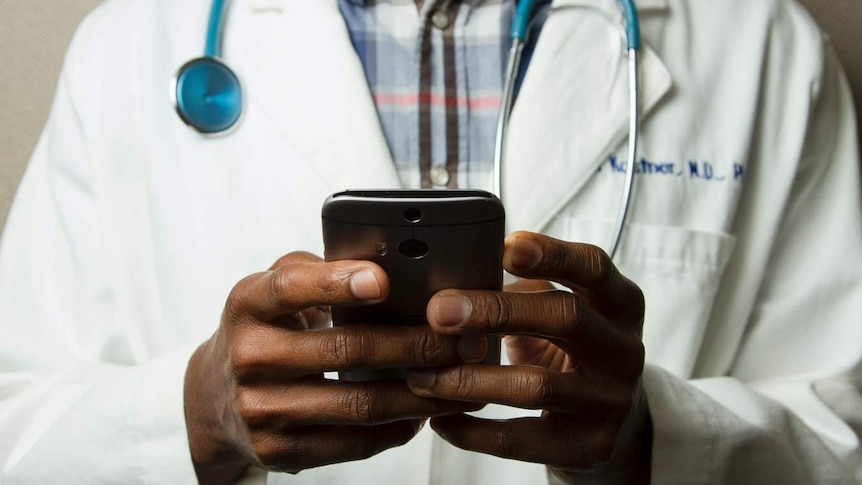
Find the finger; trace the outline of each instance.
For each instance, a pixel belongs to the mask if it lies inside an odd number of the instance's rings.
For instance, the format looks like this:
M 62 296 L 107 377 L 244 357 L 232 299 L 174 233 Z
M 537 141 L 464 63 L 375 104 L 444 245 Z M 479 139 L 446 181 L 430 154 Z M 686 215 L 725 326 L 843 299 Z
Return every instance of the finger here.
M 431 419 L 431 426 L 443 439 L 460 448 L 510 459 L 539 463 L 560 468 L 590 468 L 599 466 L 611 457 L 619 428 L 615 426 L 604 426 L 585 423 L 576 423 L 551 415 L 535 418 L 521 418 L 504 421 L 486 420 L 465 415 L 453 415 Z
M 505 286 L 504 290 L 512 292 L 536 292 L 553 290 L 554 286 L 548 281 L 535 279 L 519 279 Z
M 582 287 L 606 297 L 609 307 L 614 311 L 642 315 L 644 306 L 642 293 L 638 287 L 619 272 L 609 257 L 602 249 L 592 245 L 566 242 L 538 234 L 525 232 L 517 232 L 508 236 L 505 243 L 503 262 L 505 269 L 514 275 L 526 278 L 534 278 L 549 279 L 573 288 Z
M 302 470 L 337 463 L 366 459 L 387 449 L 405 444 L 421 429 L 423 420 L 408 420 L 373 426 L 328 426 L 313 428 L 305 428 L 295 433 L 252 433 L 252 451 L 262 467 L 272 471 L 296 473 Z
M 436 331 L 446 334 L 517 334 L 573 339 L 579 336 L 589 337 L 602 336 L 610 325 L 606 318 L 596 312 L 571 293 L 560 291 L 550 291 L 531 293 L 502 292 L 478 290 L 444 290 L 434 295 L 428 304 L 426 314 L 429 323 Z
M 596 382 L 579 373 L 551 371 L 543 367 L 527 366 L 462 365 L 439 369 L 421 369 L 410 370 L 407 375 L 407 382 L 411 390 L 420 396 L 451 400 L 498 404 L 525 409 L 540 409 L 567 414 L 582 419 L 612 419 L 627 415 L 633 403 L 631 387 L 625 384 L 608 382 L 599 387 Z
M 271 327 L 263 331 L 243 333 L 235 337 L 231 358 L 238 381 L 244 385 L 267 379 L 281 381 L 296 377 L 334 371 L 367 370 L 391 367 L 419 367 L 452 365 L 460 363 L 481 361 L 487 351 L 487 340 L 481 336 L 452 336 L 440 335 L 427 326 L 372 326 L 357 325 L 314 330 L 293 330 Z
M 328 307 L 321 307 L 317 308 L 310 308 L 302 311 L 301 315 L 299 315 L 300 325 L 291 325 L 297 323 L 295 318 L 278 319 L 273 322 L 286 327 L 311 328 L 323 328 L 329 325 L 331 319 L 331 315 Z M 287 254 L 279 258 L 269 269 L 271 271 L 291 263 L 305 262 L 309 263 L 322 262 L 322 258 L 312 253 L 301 251 L 295 251 Z
M 483 407 L 484 403 L 459 402 L 425 398 L 413 394 L 403 381 L 386 381 L 363 383 L 354 383 L 314 379 L 307 379 L 300 382 L 283 385 L 260 386 L 240 390 L 238 401 L 241 415 L 251 430 L 259 430 L 277 428 L 285 430 L 318 425 L 376 425 L 409 419 L 422 419 L 435 416 L 475 411 Z
M 351 305 L 367 304 L 382 301 L 388 295 L 389 285 L 385 272 L 374 263 L 354 261 L 339 261 L 330 263 L 316 262 L 293 262 L 285 264 L 273 270 L 249 276 L 235 287 L 228 300 L 228 310 L 234 315 L 248 315 L 262 322 L 272 322 L 283 316 L 293 314 L 311 307 L 353 304 Z
M 564 351 L 582 360 L 606 364 L 613 369 L 638 371 L 642 368 L 644 353 L 642 341 L 627 325 L 609 320 L 584 303 L 581 298 L 568 292 L 556 291 L 533 293 L 521 293 L 472 290 L 445 290 L 436 294 L 429 302 L 427 316 L 430 326 L 439 333 L 450 335 L 494 334 L 540 336 L 551 340 Z
M 274 270 L 287 264 L 302 262 L 321 262 L 324 260 L 318 256 L 308 252 L 300 251 L 292 252 L 280 257 L 268 270 Z

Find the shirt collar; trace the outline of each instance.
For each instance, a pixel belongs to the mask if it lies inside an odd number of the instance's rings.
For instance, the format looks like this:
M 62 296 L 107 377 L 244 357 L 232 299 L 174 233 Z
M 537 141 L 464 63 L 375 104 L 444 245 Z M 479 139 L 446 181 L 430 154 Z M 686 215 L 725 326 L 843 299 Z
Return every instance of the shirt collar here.
M 283 4 L 285 0 L 245 0 L 245 2 L 250 9 L 254 11 L 281 11 Z M 668 0 L 636 0 L 636 6 L 639 11 L 662 11 L 668 9 Z M 361 5 L 365 5 L 368 0 L 348 0 Z M 569 3 L 568 1 L 564 0 L 564 3 Z M 435 0 L 425 0 L 428 1 L 437 1 Z
M 636 7 L 638 11 L 662 11 L 668 9 L 668 0 L 636 0 Z
M 620 10 L 619 0 L 615 0 L 603 2 L 594 0 L 553 0 L 552 6 L 567 5 L 582 5 L 609 9 L 612 7 L 616 10 Z M 668 0 L 635 0 L 635 6 L 639 12 L 656 11 L 663 11 L 668 9 Z M 614 4 L 601 7 L 602 3 Z

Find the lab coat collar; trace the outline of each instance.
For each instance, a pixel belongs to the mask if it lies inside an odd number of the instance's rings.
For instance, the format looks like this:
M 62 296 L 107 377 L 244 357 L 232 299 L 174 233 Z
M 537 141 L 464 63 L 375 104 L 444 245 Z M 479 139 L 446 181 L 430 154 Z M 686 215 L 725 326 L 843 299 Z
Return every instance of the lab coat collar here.
M 284 4 L 283 0 L 244 0 L 245 5 L 251 10 L 255 12 L 265 12 L 270 11 L 281 12 Z
M 637 10 L 642 12 L 651 11 L 651 12 L 666 11 L 668 10 L 668 0 L 637 0 L 636 5 Z
M 504 197 L 510 229 L 539 230 L 585 185 L 602 161 L 622 147 L 626 139 L 628 120 L 628 62 L 622 41 L 607 22 L 595 22 L 595 17 L 559 12 L 548 17 L 512 114 L 504 177 Z M 253 108 L 265 113 L 289 143 L 333 191 L 367 187 L 397 187 L 401 184 L 385 140 L 360 60 L 353 49 L 348 32 L 335 1 L 283 2 L 278 17 L 253 15 L 248 18 L 268 18 L 271 23 L 261 36 L 258 59 L 246 79 Z M 654 51 L 644 44 L 641 53 L 641 117 L 642 121 L 671 87 L 671 75 Z M 652 6 L 663 4 L 664 0 L 640 0 Z M 303 44 L 315 39 L 313 49 Z M 563 58 L 568 69 L 559 69 Z M 250 25 L 241 30 L 260 28 Z
M 247 15 L 247 25 L 236 28 L 243 32 L 262 31 L 259 35 L 257 60 L 244 68 L 251 74 L 244 76 L 251 110 L 257 110 L 270 120 L 288 143 L 333 192 L 350 188 L 399 187 L 400 182 L 380 125 L 361 62 L 355 53 L 346 27 L 334 1 L 282 2 L 279 11 L 282 15 Z M 245 0 L 261 7 L 276 7 L 276 1 Z
M 511 117 L 505 164 L 503 168 L 503 194 L 509 228 L 541 231 L 559 210 L 574 197 L 596 172 L 601 163 L 614 153 L 624 156 L 629 121 L 628 62 L 623 39 L 610 23 L 572 10 L 560 10 L 548 18 L 538 42 Z M 640 58 L 640 121 L 644 120 L 672 85 L 671 74 L 651 47 L 642 42 Z M 559 69 L 564 61 L 566 69 Z

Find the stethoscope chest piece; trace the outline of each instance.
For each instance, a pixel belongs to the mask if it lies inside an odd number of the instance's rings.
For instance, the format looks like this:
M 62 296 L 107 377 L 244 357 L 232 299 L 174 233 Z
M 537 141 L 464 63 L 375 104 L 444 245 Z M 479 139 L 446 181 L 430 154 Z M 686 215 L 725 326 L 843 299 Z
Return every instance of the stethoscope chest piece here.
M 237 123 L 242 113 L 243 104 L 241 87 L 237 75 L 226 65 L 215 57 L 206 56 L 190 60 L 178 70 L 174 80 L 171 93 L 177 112 L 184 122 L 199 132 L 206 134 L 213 134 L 227 131 Z

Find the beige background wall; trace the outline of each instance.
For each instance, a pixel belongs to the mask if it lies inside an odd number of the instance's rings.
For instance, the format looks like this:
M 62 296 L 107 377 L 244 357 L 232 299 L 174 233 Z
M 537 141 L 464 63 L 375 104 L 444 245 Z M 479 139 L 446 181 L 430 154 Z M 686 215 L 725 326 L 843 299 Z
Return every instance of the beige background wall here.
M 862 0 L 797 0 L 805 5 L 814 18 L 829 35 L 847 74 L 854 92 L 856 109 L 857 113 L 862 114 Z M 860 140 L 862 140 L 862 129 L 860 129 Z
M 80 19 L 101 0 L 0 0 L 0 228 L 4 227 L 9 204 L 44 123 L 53 97 L 58 74 L 66 47 Z
M 65 48 L 80 18 L 102 0 L 0 0 L 0 228 L 4 227 L 8 208 L 26 162 L 29 158 L 47 115 Z M 802 0 L 827 30 L 832 32 L 837 51 L 849 73 L 857 94 L 857 99 L 862 100 L 862 30 L 862 0 Z

